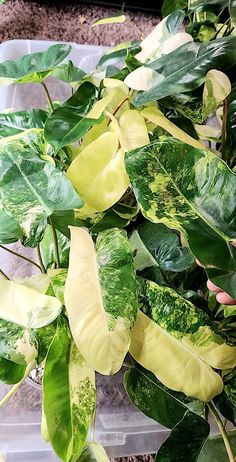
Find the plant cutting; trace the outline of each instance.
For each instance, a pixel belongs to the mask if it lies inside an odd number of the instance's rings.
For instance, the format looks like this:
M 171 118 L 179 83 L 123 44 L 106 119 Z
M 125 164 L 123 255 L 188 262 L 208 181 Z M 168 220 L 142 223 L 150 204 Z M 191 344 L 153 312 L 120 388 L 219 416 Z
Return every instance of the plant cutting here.
M 158 450 L 155 462 L 235 461 L 235 430 L 228 431 L 227 423 L 236 424 L 236 305 L 219 304 L 218 296 L 206 286 L 207 278 L 236 301 L 236 234 L 235 73 L 236 65 L 235 2 L 191 0 L 187 2 L 164 0 L 163 19 L 149 35 L 134 43 L 125 43 L 107 51 L 101 58 L 94 72 L 87 74 L 69 60 L 71 46 L 64 44 L 53 45 L 47 51 L 27 55 L 17 60 L 0 63 L 0 85 L 36 83 L 45 91 L 45 108 L 17 111 L 13 109 L 0 113 L 0 248 L 32 264 L 39 272 L 30 277 L 10 279 L 1 269 L 0 290 L 0 381 L 13 386 L 0 403 L 4 405 L 32 370 L 43 367 L 42 435 L 63 462 L 104 462 L 109 460 L 104 448 L 94 440 L 96 397 L 95 374 L 114 375 L 125 365 L 124 387 L 132 403 L 145 414 L 170 430 L 169 436 Z M 63 80 L 72 91 L 67 101 L 53 101 L 47 86 L 47 77 Z M 103 27 L 110 22 L 125 22 L 124 12 L 119 16 L 98 21 L 94 26 Z M 26 247 L 36 248 L 37 262 L 23 253 Z M 215 420 L 220 432 L 217 436 L 210 435 L 211 418 Z M 5 245 L 18 241 L 22 243 L 22 254 Z M 86 440 L 91 425 L 91 441 Z

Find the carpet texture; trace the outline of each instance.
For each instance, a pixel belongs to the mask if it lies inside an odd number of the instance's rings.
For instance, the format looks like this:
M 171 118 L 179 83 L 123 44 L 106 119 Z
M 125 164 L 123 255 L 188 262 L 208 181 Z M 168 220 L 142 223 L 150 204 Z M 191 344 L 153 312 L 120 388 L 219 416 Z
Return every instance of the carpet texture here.
M 92 29 L 91 25 L 95 20 L 105 17 L 114 15 L 117 11 L 111 8 L 99 7 L 92 5 L 83 5 L 78 3 L 68 4 L 67 2 L 58 4 L 49 3 L 47 4 L 21 0 L 7 0 L 5 4 L 0 5 L 0 41 L 15 39 L 61 40 L 66 41 L 74 41 L 81 44 L 104 45 L 114 45 L 122 41 L 140 38 L 140 33 L 147 35 L 158 22 L 158 18 L 154 15 L 135 12 L 127 12 L 128 19 L 128 23 L 100 26 Z
M 110 8 L 92 6 L 77 3 L 69 4 L 66 1 L 65 4 L 39 3 L 23 0 L 7 0 L 5 4 L 0 5 L 0 42 L 15 39 L 60 40 L 65 41 L 73 41 L 80 44 L 103 45 L 108 45 L 113 46 L 120 42 L 135 39 L 140 39 L 141 35 L 146 36 L 159 21 L 159 18 L 154 15 L 135 12 L 125 12 L 128 18 L 128 22 L 123 24 L 102 26 L 92 29 L 91 24 L 98 19 L 114 15 L 118 11 Z M 153 456 L 148 455 L 146 456 L 140 456 L 114 459 L 110 462 L 154 462 Z

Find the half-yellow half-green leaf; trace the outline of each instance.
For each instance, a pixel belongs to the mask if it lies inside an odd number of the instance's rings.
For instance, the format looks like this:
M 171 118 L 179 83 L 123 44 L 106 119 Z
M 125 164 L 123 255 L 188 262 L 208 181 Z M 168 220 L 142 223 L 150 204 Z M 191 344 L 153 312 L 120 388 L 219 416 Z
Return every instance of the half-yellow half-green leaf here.
M 100 233 L 95 247 L 92 239 L 87 231 L 81 228 L 71 227 L 71 243 L 69 267 L 65 290 L 65 303 L 71 330 L 75 343 L 89 365 L 99 372 L 107 375 L 116 373 L 122 365 L 124 358 L 130 347 L 131 332 L 136 318 L 137 307 L 136 290 L 136 281 L 131 249 L 125 231 L 117 229 L 110 229 Z

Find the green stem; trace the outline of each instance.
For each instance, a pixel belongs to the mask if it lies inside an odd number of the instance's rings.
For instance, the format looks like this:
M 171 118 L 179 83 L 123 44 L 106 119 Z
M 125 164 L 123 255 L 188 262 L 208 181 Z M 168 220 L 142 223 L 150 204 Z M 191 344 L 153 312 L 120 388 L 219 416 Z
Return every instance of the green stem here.
M 223 154 L 224 152 L 224 148 L 226 139 L 227 131 L 227 111 L 228 107 L 227 103 L 227 99 L 226 98 L 223 102 L 223 115 L 222 130 L 221 143 L 220 150 Z M 222 159 L 225 160 L 223 155 L 222 154 Z
M 226 431 L 222 421 L 213 404 L 209 402 L 210 403 L 207 403 L 208 406 L 210 411 L 214 417 L 215 419 L 221 434 L 227 452 L 228 458 L 230 462 L 235 462 L 235 457 Z
M 14 251 L 9 248 L 6 247 L 2 245 L 0 245 L 0 249 L 1 248 L 6 251 L 22 259 L 35 266 L 41 271 L 41 268 L 37 263 L 30 259 Z
M 95 408 L 92 420 L 91 435 L 91 443 L 94 443 L 95 441 L 95 432 L 96 416 L 96 405 Z
M 54 108 L 52 100 L 48 90 L 44 82 L 42 80 L 41 84 L 44 90 L 47 101 L 50 108 L 53 113 L 54 109 Z
M 14 395 L 17 390 L 24 381 L 25 379 L 31 371 L 35 367 L 35 363 L 32 363 L 27 366 L 27 367 L 23 378 L 9 390 L 9 392 L 4 396 L 2 400 L 0 400 L 0 407 L 7 403 L 10 398 Z
M 39 263 L 42 273 L 46 273 L 46 271 L 42 257 L 41 253 L 40 244 L 38 244 L 37 248 L 37 252 Z
M 4 270 L 0 270 L 0 274 L 2 275 L 4 279 L 10 280 L 10 278 L 2 271 Z
M 55 227 L 53 222 L 50 216 L 49 218 L 49 222 L 51 226 L 53 235 L 54 251 L 54 259 L 56 264 L 56 268 L 60 268 L 60 262 L 59 249 L 57 235 Z

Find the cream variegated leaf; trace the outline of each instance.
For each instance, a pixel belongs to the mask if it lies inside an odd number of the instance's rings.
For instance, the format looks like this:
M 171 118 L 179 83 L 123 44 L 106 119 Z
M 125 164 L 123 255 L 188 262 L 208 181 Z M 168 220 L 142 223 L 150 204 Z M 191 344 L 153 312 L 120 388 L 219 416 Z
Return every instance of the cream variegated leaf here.
M 231 91 L 231 84 L 229 79 L 227 75 L 221 71 L 213 69 L 207 73 L 204 87 L 203 96 L 203 120 L 205 120 L 210 114 L 214 113 L 219 105 L 227 98 Z
M 131 333 L 136 316 L 137 309 L 135 273 L 133 264 L 131 248 L 125 232 L 118 229 L 110 229 L 99 234 L 95 248 L 93 241 L 88 232 L 81 228 L 71 227 L 71 246 L 69 267 L 65 290 L 65 304 L 74 341 L 90 366 L 100 373 L 108 375 L 116 373 L 121 367 L 125 356 L 130 346 Z
M 39 328 L 51 323 L 60 313 L 62 306 L 61 302 L 55 297 L 45 295 L 42 293 L 36 290 L 15 282 L 2 279 L 0 282 L 0 294 L 1 298 L 0 313 L 0 318 L 1 318 L 28 328 Z
M 5 320 L 0 318 L 0 357 L 17 364 L 26 366 L 32 363 L 36 359 L 37 355 L 36 343 L 33 332 L 29 329 L 23 327 L 19 325 Z
M 131 110 L 131 109 L 124 112 L 121 116 L 119 121 L 120 133 L 120 142 L 122 147 L 125 151 L 129 151 L 136 148 L 143 146 L 149 143 L 149 137 L 147 127 L 144 119 L 137 110 Z
M 50 442 L 56 453 L 63 462 L 77 461 L 83 449 L 86 439 L 89 427 L 95 408 L 95 372 L 86 363 L 83 357 L 71 339 L 68 323 L 66 317 L 61 317 L 58 321 L 56 332 L 48 352 L 44 370 L 43 385 L 44 401 L 43 399 L 44 417 L 43 428 L 45 436 Z

